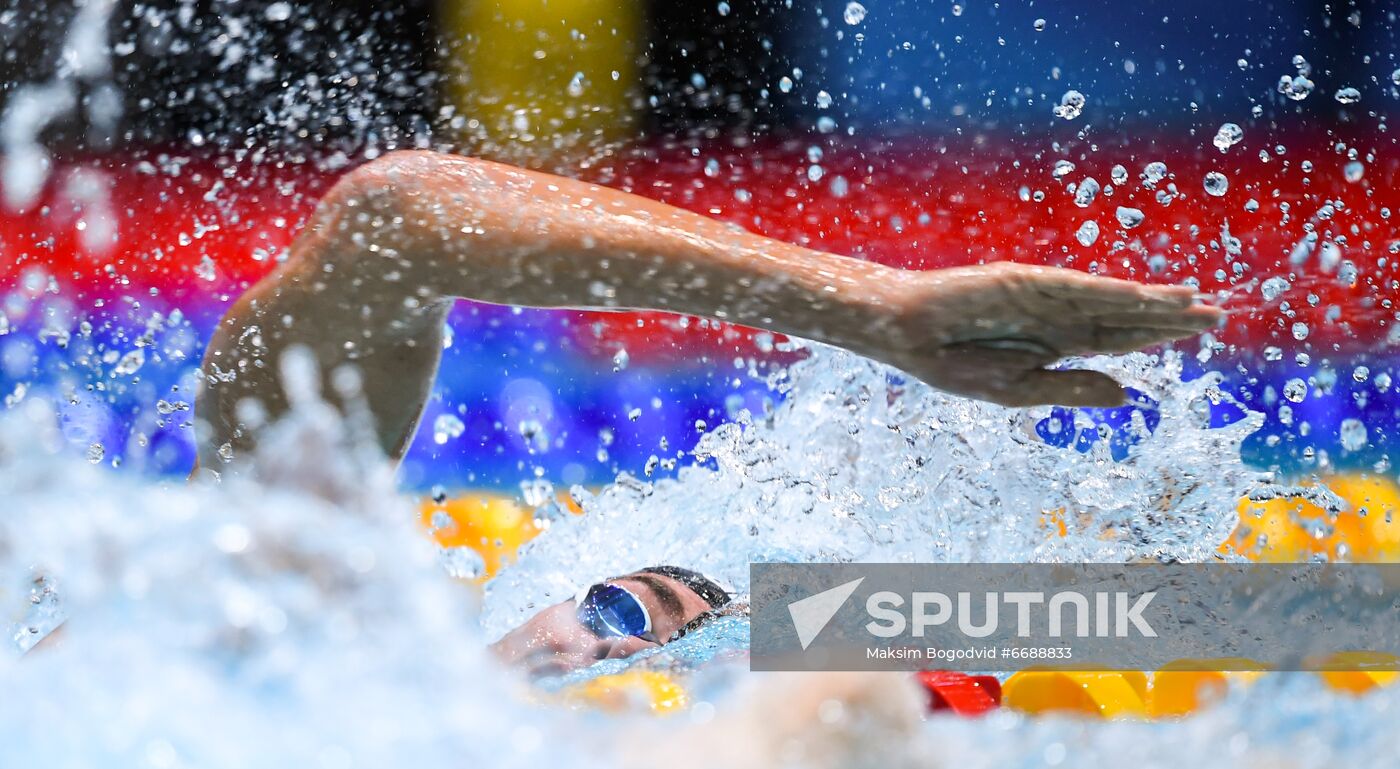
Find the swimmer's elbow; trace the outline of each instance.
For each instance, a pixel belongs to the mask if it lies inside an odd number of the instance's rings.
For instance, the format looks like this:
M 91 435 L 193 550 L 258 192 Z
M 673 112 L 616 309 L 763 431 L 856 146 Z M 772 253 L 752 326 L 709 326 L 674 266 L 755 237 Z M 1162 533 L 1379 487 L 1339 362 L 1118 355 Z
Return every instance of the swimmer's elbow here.
M 444 163 L 444 155 L 427 151 L 401 150 L 388 153 L 358 167 L 343 175 L 328 191 L 321 201 L 320 212 L 343 219 L 347 213 L 353 218 L 356 214 L 399 216 L 405 208 L 405 199 L 426 175 Z
M 364 164 L 342 175 L 323 195 L 298 242 L 291 247 L 293 261 L 339 263 L 358 254 L 370 243 L 402 250 L 406 247 L 407 231 L 403 224 L 420 177 L 441 160 L 435 153 L 414 151 L 395 151 Z
M 337 242 L 346 236 L 369 235 L 402 249 L 425 244 L 412 242 L 441 234 L 442 222 L 454 208 L 451 204 L 459 199 L 483 200 L 495 197 L 501 185 L 492 183 L 487 161 L 424 150 L 396 150 L 370 161 L 345 174 L 324 196 L 315 216 L 321 225 Z

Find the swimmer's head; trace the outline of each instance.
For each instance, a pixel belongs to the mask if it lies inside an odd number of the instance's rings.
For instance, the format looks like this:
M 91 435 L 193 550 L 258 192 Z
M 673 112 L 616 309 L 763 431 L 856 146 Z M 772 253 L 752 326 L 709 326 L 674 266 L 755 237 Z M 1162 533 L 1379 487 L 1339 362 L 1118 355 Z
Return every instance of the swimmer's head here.
M 520 666 L 532 677 L 560 675 L 604 659 L 623 658 L 664 644 L 731 600 L 727 591 L 694 571 L 661 565 L 600 582 L 582 591 L 577 598 L 556 604 L 540 612 L 491 647 L 509 664 Z

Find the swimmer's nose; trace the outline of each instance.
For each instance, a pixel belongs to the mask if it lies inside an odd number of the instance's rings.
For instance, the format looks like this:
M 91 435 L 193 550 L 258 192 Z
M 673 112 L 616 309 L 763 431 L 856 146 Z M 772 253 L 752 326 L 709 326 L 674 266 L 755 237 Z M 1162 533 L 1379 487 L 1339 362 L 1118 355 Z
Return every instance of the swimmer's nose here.
M 596 661 L 610 658 L 612 655 L 614 644 L 611 639 L 604 639 L 595 644 L 591 651 L 592 658 Z

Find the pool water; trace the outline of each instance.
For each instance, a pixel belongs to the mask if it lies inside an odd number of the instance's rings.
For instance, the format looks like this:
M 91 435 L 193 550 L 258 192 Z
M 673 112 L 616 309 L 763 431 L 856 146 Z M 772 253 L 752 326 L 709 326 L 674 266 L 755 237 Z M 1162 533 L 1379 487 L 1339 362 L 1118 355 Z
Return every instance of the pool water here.
M 98 763 L 212 766 L 302 762 L 368 766 L 412 760 L 422 765 L 546 765 L 567 759 L 636 760 L 634 738 L 684 742 L 794 685 L 781 677 L 745 673 L 743 621 L 718 624 L 657 653 L 531 688 L 498 669 L 482 651 L 483 641 L 556 596 L 553 586 L 647 563 L 687 561 L 741 587 L 750 559 L 1125 560 L 1141 557 L 1210 558 L 1232 525 L 1236 499 L 1270 478 L 1240 462 L 1237 446 L 1259 420 L 1211 429 L 1207 404 L 1222 395 L 1210 376 L 1182 384 L 1179 360 L 1139 356 L 1091 361 L 1153 397 L 1156 427 L 1129 419 L 1132 449 L 1115 460 L 1105 440 L 1083 453 L 1047 444 L 1035 436 L 1036 410 L 1024 413 L 949 398 L 845 352 L 818 348 L 788 372 L 787 397 L 771 412 L 719 427 L 700 439 L 699 461 L 670 480 L 618 483 L 583 501 L 584 515 L 562 514 L 486 587 L 484 599 L 442 571 L 416 513 L 327 407 L 314 404 L 296 414 L 254 462 L 275 464 L 279 484 L 186 485 L 113 475 L 68 454 L 55 414 L 36 400 L 4 416 L 0 471 L 6 499 L 4 578 L 12 599 L 32 585 L 37 563 L 59 592 L 68 622 L 47 648 L 3 661 L 10 693 L 0 711 L 9 754 L 51 767 Z M 1297 765 L 1325 765 L 1387 749 L 1390 688 L 1358 698 L 1328 690 L 1314 676 L 1277 674 L 1231 692 L 1228 701 L 1180 722 L 1112 723 L 1002 713 L 979 721 L 938 715 L 891 744 L 886 723 L 830 714 L 797 728 L 856 741 L 861 755 L 909 762 L 933 752 L 975 767 L 1140 755 L 1147 762 L 1236 765 L 1240 757 L 1286 756 Z M 663 671 L 687 690 L 687 706 L 657 722 L 630 710 L 607 716 L 562 704 L 559 688 L 633 668 Z M 1157 526 L 1132 526 L 1146 500 L 1172 496 Z M 1049 531 L 1037 510 L 1075 509 L 1066 536 Z M 890 698 L 909 682 L 883 676 Z

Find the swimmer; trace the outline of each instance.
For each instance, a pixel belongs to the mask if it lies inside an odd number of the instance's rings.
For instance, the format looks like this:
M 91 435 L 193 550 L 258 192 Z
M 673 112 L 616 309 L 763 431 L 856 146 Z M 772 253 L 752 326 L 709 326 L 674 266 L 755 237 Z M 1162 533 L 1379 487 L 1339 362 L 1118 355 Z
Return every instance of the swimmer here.
M 526 307 L 666 311 L 711 318 L 832 344 L 894 366 L 940 390 L 1014 407 L 1048 404 L 1105 408 L 1125 403 L 1121 386 L 1102 372 L 1048 368 L 1066 356 L 1127 352 L 1199 333 L 1218 324 L 1220 309 L 1200 304 L 1188 286 L 1151 286 L 1064 269 L 1004 263 L 924 271 L 902 270 L 769 239 L 691 212 L 610 188 L 477 159 L 422 151 L 398 151 L 352 170 L 328 191 L 281 265 L 239 298 L 218 325 L 202 363 L 202 390 L 196 404 L 199 466 L 219 472 L 257 443 L 259 425 L 271 423 L 287 409 L 279 368 L 283 353 L 297 345 L 311 350 L 325 375 L 348 364 L 357 368 L 380 448 L 394 462 L 401 458 L 419 422 L 441 356 L 444 321 L 455 298 Z M 261 405 L 258 423 L 246 423 L 238 404 L 250 401 Z
M 1049 368 L 1065 356 L 1126 352 L 1199 333 L 1218 324 L 1221 312 L 1198 303 L 1188 287 L 1150 286 L 1063 269 L 1003 263 L 927 271 L 902 270 L 773 240 L 697 214 L 602 186 L 466 157 L 405 150 L 388 154 L 347 174 L 329 190 L 280 266 L 239 298 L 219 324 L 202 363 L 203 388 L 196 405 L 199 466 L 224 473 L 257 444 L 260 430 L 287 410 L 279 360 L 293 346 L 311 350 L 324 377 L 346 365 L 356 367 L 379 447 L 393 462 L 400 459 L 417 427 L 441 357 L 444 321 L 455 298 L 527 307 L 665 311 L 703 316 L 836 345 L 883 362 L 948 392 L 1014 407 L 1042 404 L 1112 407 L 1125 402 L 1121 387 L 1104 373 Z M 542 673 L 562 671 L 666 643 L 680 631 L 734 604 L 727 592 L 697 573 L 659 566 L 601 582 L 534 617 L 495 645 L 502 657 Z

